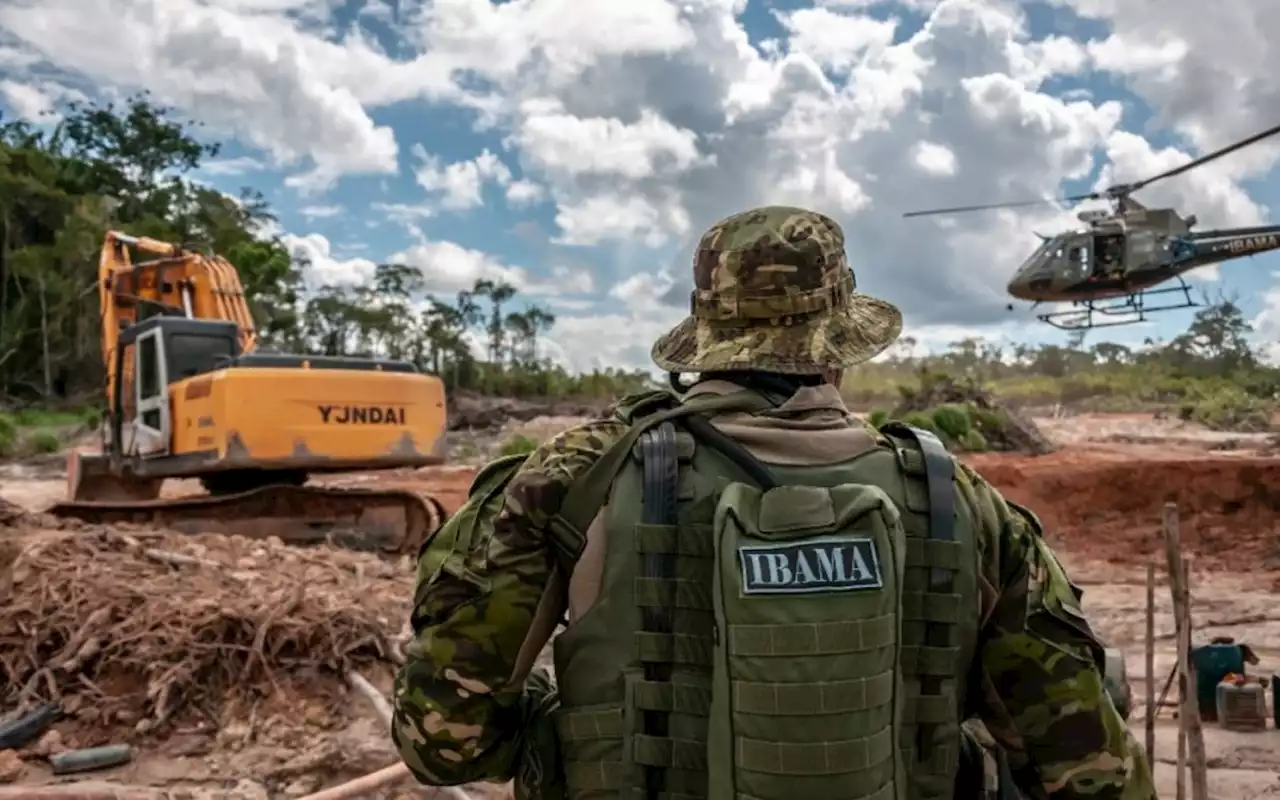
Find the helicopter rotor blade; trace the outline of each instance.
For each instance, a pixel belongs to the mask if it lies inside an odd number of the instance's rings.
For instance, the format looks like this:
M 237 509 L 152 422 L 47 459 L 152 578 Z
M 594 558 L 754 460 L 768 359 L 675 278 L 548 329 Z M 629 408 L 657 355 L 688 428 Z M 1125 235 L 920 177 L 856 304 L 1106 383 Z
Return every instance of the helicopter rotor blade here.
M 1054 198 L 1047 198 L 1035 200 L 973 205 L 908 212 L 902 214 L 904 218 L 961 213 L 976 211 L 1039 206 L 1043 205 L 1073 203 L 1091 199 L 1099 199 L 1105 196 L 1096 192 L 1091 194 Z
M 1196 167 L 1214 160 L 1276 134 L 1280 132 L 1280 124 L 1269 129 L 1199 157 L 1187 163 L 1140 181 L 1113 187 L 1108 192 L 1114 194 L 1127 194 L 1138 190 L 1158 181 L 1184 173 Z

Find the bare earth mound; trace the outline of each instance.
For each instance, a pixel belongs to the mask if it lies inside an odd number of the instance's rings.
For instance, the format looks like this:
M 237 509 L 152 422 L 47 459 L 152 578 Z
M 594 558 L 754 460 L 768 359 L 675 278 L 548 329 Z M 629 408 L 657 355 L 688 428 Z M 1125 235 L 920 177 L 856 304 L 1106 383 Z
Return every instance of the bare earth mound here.
M 1039 516 L 1049 535 L 1059 538 L 1066 549 L 1112 563 L 1134 563 L 1163 552 L 1159 526 L 1162 505 L 1169 501 L 1178 504 L 1184 548 L 1197 557 L 1199 567 L 1244 572 L 1280 568 L 1280 538 L 1275 534 L 1280 505 L 1280 459 L 1207 457 L 1177 459 L 1096 457 L 1087 451 L 1068 449 L 1042 458 L 1011 458 L 983 454 L 965 459 L 1009 499 L 1026 506 Z

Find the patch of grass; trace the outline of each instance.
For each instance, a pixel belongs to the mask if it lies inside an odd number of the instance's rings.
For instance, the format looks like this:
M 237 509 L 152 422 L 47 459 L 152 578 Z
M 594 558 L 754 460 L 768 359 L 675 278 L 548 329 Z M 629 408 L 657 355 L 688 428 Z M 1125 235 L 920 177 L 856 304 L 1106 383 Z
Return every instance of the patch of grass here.
M 62 447 L 63 443 L 61 438 L 54 432 L 47 430 L 36 430 L 26 437 L 23 443 L 23 449 L 29 452 L 37 454 L 50 454 L 58 452 Z
M 500 451 L 502 456 L 506 456 L 531 452 L 537 448 L 538 444 L 534 439 L 523 435 L 515 435 L 504 442 Z
M 14 415 L 15 421 L 20 428 L 61 428 L 87 426 L 94 427 L 101 418 L 100 412 L 96 409 L 86 409 L 54 410 L 29 408 L 18 411 Z
M 18 426 L 12 415 L 7 413 L 0 413 L 0 457 L 9 458 L 15 454 L 19 440 L 19 431 Z

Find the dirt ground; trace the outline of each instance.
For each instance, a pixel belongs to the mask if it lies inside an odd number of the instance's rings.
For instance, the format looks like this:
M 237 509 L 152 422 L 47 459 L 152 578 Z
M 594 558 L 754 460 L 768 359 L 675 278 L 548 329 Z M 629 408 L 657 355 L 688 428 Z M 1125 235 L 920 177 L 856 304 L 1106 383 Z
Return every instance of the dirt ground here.
M 54 609 L 61 590 L 69 603 L 89 603 L 74 591 L 78 573 L 58 566 L 74 561 L 74 548 L 93 548 L 85 564 L 131 560 L 132 582 L 166 581 L 167 604 L 133 599 L 139 614 L 159 615 L 202 595 L 235 597 L 233 625 L 222 616 L 183 621 L 197 641 L 207 641 L 204 625 L 215 625 L 226 642 L 246 631 L 246 644 L 182 686 L 189 701 L 155 732 L 137 728 L 158 712 L 155 675 L 134 686 L 101 685 L 109 676 L 86 678 L 94 686 L 58 686 L 78 711 L 54 726 L 55 736 L 16 764 L 0 750 L 0 778 L 28 787 L 54 781 L 39 752 L 126 741 L 136 746 L 132 764 L 91 774 L 95 780 L 156 787 L 180 796 L 263 800 L 299 796 L 396 762 L 396 757 L 370 703 L 346 687 L 332 665 L 352 664 L 385 694 L 389 689 L 412 586 L 411 566 L 359 554 L 296 550 L 276 543 L 83 529 L 41 530 L 55 525 L 37 517 L 9 524 L 9 562 L 21 548 L 13 573 L 41 568 L 41 600 Z M 1163 566 L 1160 515 L 1164 502 L 1178 503 L 1182 542 L 1192 565 L 1196 642 L 1227 635 L 1252 646 L 1263 662 L 1252 673 L 1280 672 L 1280 610 L 1272 600 L 1280 586 L 1280 458 L 1269 455 L 1266 437 L 1215 434 L 1184 423 L 1138 415 L 1079 415 L 1035 420 L 1063 449 L 1042 458 L 982 453 L 965 459 L 1008 498 L 1034 510 L 1077 582 L 1084 587 L 1086 612 L 1102 635 L 1125 652 L 1136 705 L 1131 722 L 1140 740 L 1147 711 L 1143 649 L 1146 563 L 1158 564 L 1155 689 L 1159 693 L 1174 661 L 1173 622 Z M 1216 800 L 1249 800 L 1280 795 L 1280 732 L 1235 733 L 1210 725 L 1205 730 L 1210 769 L 1210 794 Z M 493 454 L 515 428 L 480 442 L 459 442 L 454 451 L 458 466 L 378 475 L 340 475 L 334 483 L 405 488 L 436 495 L 450 510 L 462 501 L 473 474 L 471 464 Z M 64 487 L 58 463 L 0 469 L 0 498 L 37 512 L 59 498 Z M 1170 707 L 1157 716 L 1155 768 L 1161 797 L 1174 797 L 1177 727 Z M 561 418 L 524 423 L 518 432 L 539 439 L 575 420 Z M 329 656 L 286 659 L 301 640 L 323 642 Z M 181 567 L 144 558 L 147 549 L 184 554 L 194 561 Z M 163 643 L 141 625 L 134 629 L 133 654 Z M 257 673 L 253 653 L 296 666 Z M 0 602 L 4 598 L 5 534 L 0 527 Z M 498 796 L 498 787 L 468 787 L 472 795 Z M 297 612 L 303 597 L 319 599 L 308 615 Z M 379 797 L 416 796 L 403 786 Z M 0 655 L 10 646 L 0 620 Z M 167 493 L 187 493 L 193 488 L 174 484 Z

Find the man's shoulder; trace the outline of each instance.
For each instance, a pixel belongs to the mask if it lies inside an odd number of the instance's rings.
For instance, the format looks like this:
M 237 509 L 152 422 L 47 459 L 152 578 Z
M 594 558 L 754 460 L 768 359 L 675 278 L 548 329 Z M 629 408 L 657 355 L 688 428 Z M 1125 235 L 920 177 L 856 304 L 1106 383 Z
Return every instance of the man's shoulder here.
M 587 473 L 627 432 L 629 425 L 615 414 L 608 417 L 579 424 L 562 431 L 544 442 L 532 451 L 512 477 L 506 489 L 507 506 L 511 511 L 544 519 L 556 515 L 570 487 Z

